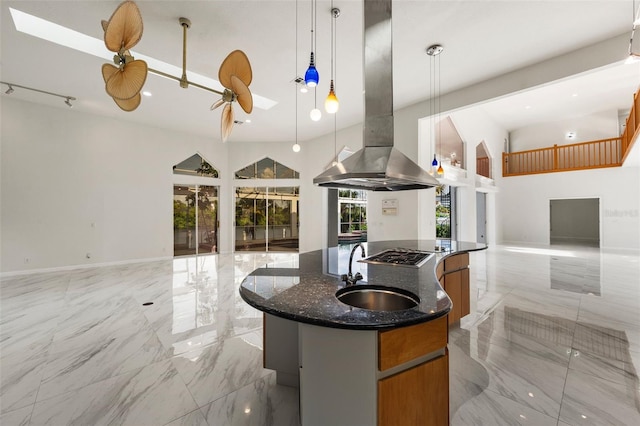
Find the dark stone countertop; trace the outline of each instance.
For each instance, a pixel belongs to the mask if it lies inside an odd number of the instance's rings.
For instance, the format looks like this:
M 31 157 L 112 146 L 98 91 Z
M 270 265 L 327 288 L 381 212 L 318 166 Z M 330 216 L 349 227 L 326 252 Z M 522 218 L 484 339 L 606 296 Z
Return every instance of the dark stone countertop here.
M 390 248 L 401 248 L 434 252 L 436 246 L 441 246 L 445 251 L 438 252 L 419 268 L 387 264 L 383 265 L 357 262 L 360 257 L 359 247 L 354 255 L 353 273 L 360 272 L 365 278 L 356 284 L 380 285 L 401 288 L 416 294 L 420 299 L 420 304 L 415 308 L 397 311 L 374 311 L 353 307 L 340 302 L 334 294 L 345 285 L 339 276 L 348 272 L 350 246 L 335 247 L 300 254 L 298 262 L 288 261 L 286 265 L 275 262 L 255 270 L 244 279 L 240 286 L 240 296 L 250 305 L 266 313 L 294 321 L 328 327 L 359 330 L 380 330 L 410 325 L 429 321 L 447 314 L 451 308 L 451 302 L 436 278 L 435 265 L 448 255 L 486 249 L 486 245 L 473 242 L 421 240 L 396 240 L 365 243 L 367 257 Z

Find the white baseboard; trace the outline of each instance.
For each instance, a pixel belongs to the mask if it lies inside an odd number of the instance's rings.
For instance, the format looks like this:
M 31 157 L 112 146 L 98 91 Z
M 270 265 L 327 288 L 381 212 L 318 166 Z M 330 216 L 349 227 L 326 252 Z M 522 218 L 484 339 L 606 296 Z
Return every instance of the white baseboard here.
M 127 260 L 108 262 L 65 266 L 33 269 L 4 272 L 0 272 L 0 278 L 18 276 L 31 274 L 44 273 L 67 271 L 82 269 L 130 264 L 140 263 L 144 263 L 174 259 L 172 256 L 165 256 L 163 257 L 137 259 Z

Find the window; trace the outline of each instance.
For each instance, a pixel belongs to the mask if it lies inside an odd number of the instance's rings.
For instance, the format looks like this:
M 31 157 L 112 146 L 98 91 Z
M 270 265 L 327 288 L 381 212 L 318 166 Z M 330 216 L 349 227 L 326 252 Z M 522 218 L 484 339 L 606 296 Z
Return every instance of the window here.
M 178 174 L 196 176 L 202 176 L 216 178 L 220 177 L 218 171 L 198 154 L 195 154 L 178 164 L 173 166 L 173 173 Z
M 235 176 L 236 179 L 299 179 L 299 174 L 298 172 L 279 163 L 267 157 L 255 163 L 251 164 L 240 170 L 236 171 Z
M 350 242 L 354 240 L 362 241 L 366 241 L 367 224 L 366 219 L 367 214 L 366 209 L 367 204 L 366 191 L 358 190 L 340 189 L 338 193 L 339 219 L 339 241 Z
M 268 157 L 234 172 L 237 180 L 260 179 L 260 186 L 241 186 L 237 186 L 235 190 L 236 195 L 235 232 L 235 251 L 298 251 L 299 245 L 299 186 L 285 186 L 277 182 L 281 179 L 299 179 L 298 172 Z

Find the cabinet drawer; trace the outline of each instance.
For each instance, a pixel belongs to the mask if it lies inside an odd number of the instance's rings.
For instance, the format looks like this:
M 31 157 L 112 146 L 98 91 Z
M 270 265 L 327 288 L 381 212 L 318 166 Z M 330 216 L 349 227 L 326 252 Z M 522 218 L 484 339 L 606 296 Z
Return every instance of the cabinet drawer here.
M 469 263 L 469 253 L 461 253 L 445 258 L 444 261 L 444 272 L 446 273 L 450 271 L 454 271 L 468 267 Z
M 448 330 L 447 319 L 447 315 L 435 320 L 420 324 L 384 331 L 378 333 L 378 367 L 380 371 L 383 371 L 440 349 L 447 345 Z

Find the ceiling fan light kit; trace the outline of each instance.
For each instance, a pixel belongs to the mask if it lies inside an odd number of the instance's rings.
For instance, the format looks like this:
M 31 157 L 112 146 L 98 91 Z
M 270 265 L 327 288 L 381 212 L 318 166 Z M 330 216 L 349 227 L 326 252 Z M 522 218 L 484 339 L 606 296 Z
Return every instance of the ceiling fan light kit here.
M 148 67 L 145 61 L 135 60 L 129 50 L 140 41 L 143 31 L 142 15 L 134 1 L 124 1 L 117 8 L 109 20 L 101 22 L 104 33 L 104 40 L 106 48 L 114 53 L 114 64 L 105 64 L 101 67 L 107 93 L 122 110 L 129 112 L 134 110 L 141 104 L 141 94 L 148 72 L 178 81 L 182 88 L 193 86 L 220 95 L 220 99 L 211 106 L 212 110 L 225 104 L 221 116 L 221 138 L 224 143 L 230 135 L 235 122 L 232 103 L 237 102 L 246 113 L 251 114 L 253 107 L 253 97 L 248 87 L 252 80 L 252 69 L 246 54 L 239 50 L 232 51 L 221 64 L 218 75 L 221 85 L 225 88 L 223 92 L 189 81 L 186 74 L 187 32 L 191 25 L 191 21 L 183 17 L 179 18 L 179 23 L 183 29 L 183 50 L 182 75 L 178 77 Z

